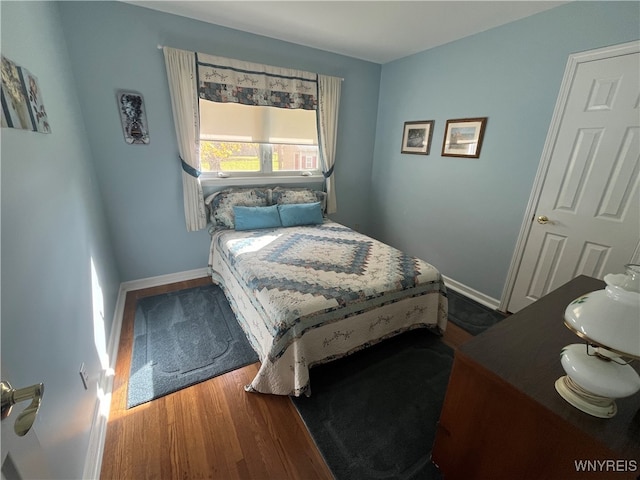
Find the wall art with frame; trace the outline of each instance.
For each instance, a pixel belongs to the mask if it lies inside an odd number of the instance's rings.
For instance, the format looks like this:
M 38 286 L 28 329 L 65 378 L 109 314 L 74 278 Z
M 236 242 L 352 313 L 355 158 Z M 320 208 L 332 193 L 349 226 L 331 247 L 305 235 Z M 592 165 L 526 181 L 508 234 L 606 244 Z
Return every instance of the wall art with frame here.
M 430 120 L 431 121 L 409 121 L 404 123 L 401 153 L 428 155 L 430 150 L 434 121 Z
M 121 90 L 117 92 L 117 99 L 123 131 L 125 142 L 128 144 L 149 144 L 150 141 L 145 109 L 142 95 L 136 92 Z
M 11 128 L 27 130 L 43 133 L 51 133 L 51 128 L 44 105 L 38 79 L 25 68 L 17 65 L 3 55 L 1 59 L 1 76 L 2 80 L 0 92 L 1 112 L 1 127 L 6 128 Z
M 468 118 L 447 120 L 442 148 L 442 156 L 474 158 L 479 158 L 487 121 L 488 117 L 480 117 L 478 118 Z

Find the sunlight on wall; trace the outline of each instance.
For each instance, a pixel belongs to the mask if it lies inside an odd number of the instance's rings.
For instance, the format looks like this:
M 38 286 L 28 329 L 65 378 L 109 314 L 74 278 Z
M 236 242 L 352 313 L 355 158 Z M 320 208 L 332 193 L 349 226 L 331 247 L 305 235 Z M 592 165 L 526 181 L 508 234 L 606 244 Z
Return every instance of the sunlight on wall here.
M 108 419 L 111 401 L 111 394 L 104 391 L 103 389 L 107 379 L 114 376 L 114 372 L 109 363 L 109 356 L 107 350 L 107 346 L 104 316 L 104 297 L 92 256 L 90 260 L 91 266 L 91 277 L 92 297 L 93 315 L 94 341 L 100 362 L 101 368 L 101 374 L 97 386 L 97 397 L 99 404 L 99 415 Z
M 93 313 L 94 335 L 94 341 L 101 365 L 103 371 L 109 368 L 109 359 L 107 349 L 105 326 L 104 317 L 104 298 L 102 290 L 96 270 L 93 258 L 91 256 L 91 274 L 92 296 Z

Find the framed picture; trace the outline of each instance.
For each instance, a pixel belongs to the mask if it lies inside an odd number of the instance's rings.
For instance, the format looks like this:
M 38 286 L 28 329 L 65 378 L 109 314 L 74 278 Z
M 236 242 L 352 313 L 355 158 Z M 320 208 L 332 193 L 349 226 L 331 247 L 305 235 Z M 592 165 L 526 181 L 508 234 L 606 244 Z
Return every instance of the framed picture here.
M 404 129 L 402 141 L 401 153 L 429 155 L 433 130 L 434 120 L 429 121 L 412 121 L 404 123 Z
M 32 120 L 34 124 L 34 129 L 32 130 L 42 133 L 51 133 L 51 130 L 44 104 L 43 105 L 42 93 L 39 86 L 38 79 L 25 68 L 21 68 L 21 72 L 27 89 L 29 106 Z
M 17 65 L 3 55 L 1 61 L 2 78 L 1 89 L 2 100 L 1 111 L 1 127 L 6 128 L 12 128 L 28 130 L 44 133 L 51 133 L 51 131 L 37 78 L 25 68 Z
M 142 95 L 136 92 L 124 91 L 117 91 L 117 99 L 123 131 L 125 142 L 128 144 L 149 144 L 149 134 L 147 124 L 146 114 Z
M 479 158 L 485 129 L 487 121 L 487 117 L 482 117 L 478 118 L 472 118 L 447 120 L 444 139 L 442 149 L 442 156 Z

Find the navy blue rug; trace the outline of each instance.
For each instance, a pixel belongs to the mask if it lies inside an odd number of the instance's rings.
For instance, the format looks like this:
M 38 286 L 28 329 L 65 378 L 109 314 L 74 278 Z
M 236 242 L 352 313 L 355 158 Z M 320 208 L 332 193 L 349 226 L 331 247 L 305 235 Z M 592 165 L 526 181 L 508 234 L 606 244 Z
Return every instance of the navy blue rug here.
M 138 299 L 134 323 L 134 337 L 128 389 L 127 408 L 133 407 L 192 385 L 258 361 L 258 357 L 250 345 L 236 319 L 223 292 L 218 286 L 214 284 Z
M 448 303 L 448 320 L 473 335 L 478 335 L 505 318 L 506 315 L 491 309 L 461 294 L 454 291 L 449 288 L 447 291 Z
M 310 397 L 291 398 L 336 480 L 358 479 L 429 480 L 441 479 L 440 471 L 431 463 L 431 451 L 453 360 L 453 350 L 441 342 L 441 338 L 426 330 L 413 330 L 331 363 L 315 367 L 310 370 L 312 393 Z

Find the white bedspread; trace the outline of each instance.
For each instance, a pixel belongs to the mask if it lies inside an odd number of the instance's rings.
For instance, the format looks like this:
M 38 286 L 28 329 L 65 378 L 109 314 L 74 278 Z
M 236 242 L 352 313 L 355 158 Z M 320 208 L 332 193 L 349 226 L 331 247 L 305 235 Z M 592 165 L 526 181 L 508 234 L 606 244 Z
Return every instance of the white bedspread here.
M 430 264 L 334 222 L 326 221 L 323 225 L 246 231 L 224 230 L 212 234 L 210 261 L 213 280 L 222 286 L 241 325 L 261 361 L 260 371 L 247 389 L 264 393 L 293 395 L 310 394 L 309 368 L 354 352 L 399 333 L 416 328 L 430 328 L 440 334 L 446 328 L 447 302 L 444 284 L 438 271 Z

